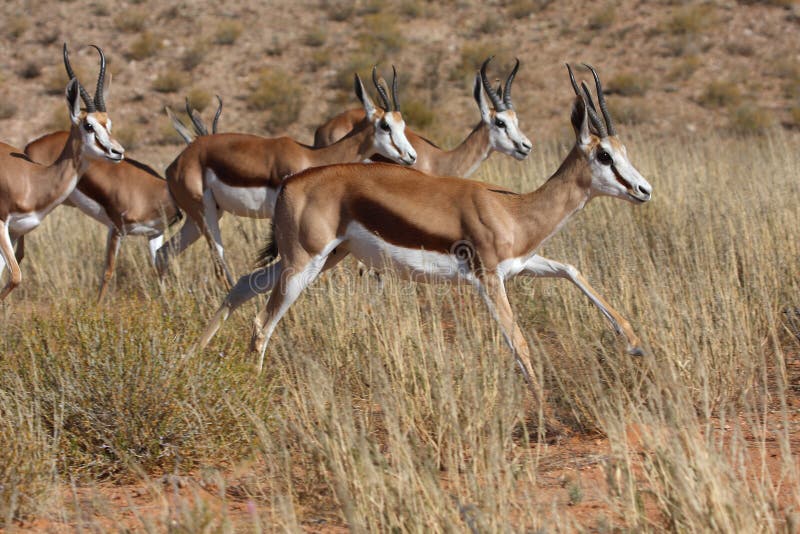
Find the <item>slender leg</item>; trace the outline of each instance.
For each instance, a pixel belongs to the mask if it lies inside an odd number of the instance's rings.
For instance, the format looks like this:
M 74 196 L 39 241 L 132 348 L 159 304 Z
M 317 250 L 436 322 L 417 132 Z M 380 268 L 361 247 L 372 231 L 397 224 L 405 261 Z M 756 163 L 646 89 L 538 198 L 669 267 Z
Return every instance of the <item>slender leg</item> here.
M 221 215 L 211 190 L 205 190 L 203 198 L 203 219 L 206 225 L 202 229 L 210 247 L 216 270 L 218 277 L 225 281 L 228 288 L 233 286 L 233 277 L 224 259 L 224 251 L 219 224 L 219 220 Z
M 536 255 L 528 261 L 522 273 L 530 276 L 543 277 L 555 277 L 567 279 L 577 286 L 607 318 L 617 333 L 624 335 L 628 344 L 627 348 L 628 354 L 640 356 L 644 354 L 640 346 L 640 340 L 634 333 L 629 322 L 606 301 L 588 282 L 576 268 L 571 265 L 561 263 Z
M 122 236 L 113 225 L 109 230 L 107 241 L 105 267 L 97 299 L 98 304 L 102 301 L 107 291 L 108 285 L 113 276 L 115 267 L 116 259 L 118 254 Z
M 155 263 L 159 276 L 163 277 L 166 273 L 168 269 L 168 265 L 171 258 L 180 254 L 201 236 L 201 231 L 197 224 L 191 217 L 187 217 L 179 233 L 173 236 L 157 250 L 156 254 Z
M 24 251 L 25 246 L 24 235 L 20 235 L 16 243 L 15 255 L 18 265 L 21 263 L 25 256 Z
M 157 252 L 163 244 L 164 240 L 164 233 L 159 233 L 159 234 L 149 238 L 148 242 L 148 246 L 151 262 L 154 267 L 156 266 L 157 256 Z
M 10 273 L 10 278 L 8 282 L 0 293 L 0 302 L 4 300 L 12 290 L 20 284 L 22 279 L 20 269 L 16 259 L 14 249 L 7 225 L 5 221 L 0 221 L 0 253 L 5 263 L 9 267 Z

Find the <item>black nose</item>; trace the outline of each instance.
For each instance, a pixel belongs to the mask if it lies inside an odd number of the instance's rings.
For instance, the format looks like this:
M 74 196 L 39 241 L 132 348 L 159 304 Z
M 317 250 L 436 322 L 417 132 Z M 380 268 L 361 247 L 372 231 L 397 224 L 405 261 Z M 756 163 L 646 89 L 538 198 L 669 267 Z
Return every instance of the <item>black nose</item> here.
M 416 154 L 410 154 L 409 157 L 412 163 L 416 161 L 417 157 Z
M 651 194 L 651 187 L 643 185 L 637 185 L 637 189 L 640 194 L 649 197 Z

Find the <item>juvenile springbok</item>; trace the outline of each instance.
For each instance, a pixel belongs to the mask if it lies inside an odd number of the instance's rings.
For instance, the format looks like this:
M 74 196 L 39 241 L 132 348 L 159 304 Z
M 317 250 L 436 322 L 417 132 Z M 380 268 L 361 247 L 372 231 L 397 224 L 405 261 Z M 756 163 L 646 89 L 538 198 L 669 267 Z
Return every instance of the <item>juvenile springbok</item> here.
M 0 143 L 0 256 L 3 261 L 0 265 L 0 276 L 7 264 L 11 278 L 0 293 L 1 302 L 22 280 L 19 262 L 24 256 L 24 235 L 39 226 L 43 218 L 70 195 L 92 161 L 106 160 L 115 163 L 123 160 L 124 148 L 111 136 L 112 122 L 107 113 L 103 92 L 106 64 L 104 54 L 99 47 L 92 45 L 100 54 L 100 67 L 94 100 L 78 81 L 71 67 L 67 47 L 64 43 L 63 50 L 64 64 L 70 80 L 66 88 L 66 99 L 72 125 L 61 144 L 58 155 L 50 165 L 39 165 L 15 147 Z M 85 112 L 80 108 L 81 99 L 85 106 Z
M 651 199 L 651 186 L 629 162 L 625 148 L 616 134 L 596 72 L 589 67 L 594 75 L 599 106 L 605 122 L 599 119 L 587 87 L 582 95 L 569 70 L 576 94 L 571 115 L 577 143 L 555 173 L 535 191 L 522 195 L 487 183 L 447 177 L 433 179 L 418 171 L 387 164 L 333 166 L 305 171 L 285 181 L 277 197 L 272 240 L 260 255 L 261 268 L 241 278 L 210 321 L 197 346 L 203 348 L 232 311 L 257 294 L 272 290 L 266 306 L 255 320 L 252 347 L 259 352 L 258 369 L 262 368 L 267 343 L 281 318 L 302 292 L 320 273 L 333 267 L 350 253 L 370 268 L 394 270 L 401 278 L 428 282 L 459 281 L 472 284 L 486 301 L 529 384 L 535 379 L 527 343 L 516 322 L 505 291 L 505 281 L 516 275 L 565 278 L 577 286 L 601 310 L 617 332 L 625 336 L 630 354 L 642 354 L 639 342 L 629 323 L 598 294 L 575 267 L 538 256 L 537 249 L 592 198 L 607 195 L 639 204 Z
M 327 147 L 315 149 L 288 137 L 264 138 L 252 135 L 227 133 L 200 137 L 191 143 L 167 168 L 166 175 L 169 187 L 178 204 L 189 216 L 180 233 L 159 249 L 157 256 L 158 271 L 164 273 L 171 255 L 180 253 L 202 234 L 208 242 L 215 265 L 217 276 L 230 286 L 234 280 L 224 260 L 224 252 L 218 221 L 224 212 L 251 218 L 271 218 L 278 188 L 286 177 L 308 168 L 338 163 L 363 161 L 376 152 L 396 162 L 410 166 L 416 159 L 416 153 L 404 135 L 405 124 L 401 114 L 385 105 L 382 109 L 375 106 L 364 88 L 360 78 L 355 75 L 355 91 L 369 120 L 370 126 Z
M 502 91 L 493 89 L 487 78 L 486 69 L 493 57 L 489 57 L 483 63 L 475 79 L 473 95 L 480 112 L 481 120 L 458 146 L 451 150 L 444 150 L 407 128 L 406 136 L 417 153 L 417 160 L 412 167 L 425 173 L 442 176 L 469 177 L 495 150 L 519 160 L 525 159 L 532 151 L 532 144 L 519 128 L 518 118 L 511 100 L 511 88 L 520 64 L 518 59 L 507 77 Z M 351 132 L 365 127 L 365 115 L 361 109 L 353 109 L 341 113 L 318 128 L 315 133 L 315 146 L 326 146 Z M 394 97 L 396 83 L 396 73 L 393 75 L 392 92 Z M 389 103 L 384 91 L 380 95 Z M 375 80 L 376 87 L 381 85 Z

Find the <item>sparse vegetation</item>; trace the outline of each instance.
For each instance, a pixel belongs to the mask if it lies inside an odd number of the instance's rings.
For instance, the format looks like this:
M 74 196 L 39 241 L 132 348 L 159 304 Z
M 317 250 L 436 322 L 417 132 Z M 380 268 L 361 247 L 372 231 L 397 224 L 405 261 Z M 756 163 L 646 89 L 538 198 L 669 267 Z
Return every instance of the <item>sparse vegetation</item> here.
M 190 106 L 199 111 L 205 110 L 211 102 L 212 98 L 212 94 L 202 88 L 194 87 L 187 94 Z
M 130 33 L 136 33 L 144 31 L 147 27 L 148 15 L 147 10 L 140 8 L 129 8 L 123 10 L 117 15 L 114 18 L 115 27 L 120 31 Z
M 589 19 L 588 24 L 589 29 L 592 30 L 597 31 L 609 28 L 616 20 L 616 11 L 613 4 L 608 4 L 596 9 Z
M 641 74 L 636 74 L 627 72 L 618 74 L 609 79 L 607 83 L 607 91 L 610 95 L 615 93 L 624 96 L 640 96 L 645 95 L 649 87 L 649 81 Z
M 488 35 L 496 33 L 502 28 L 503 22 L 499 16 L 492 12 L 488 12 L 476 26 L 475 30 L 477 34 L 484 34 Z
M 467 78 L 471 78 L 480 67 L 484 60 L 493 55 L 498 56 L 503 54 L 504 50 L 491 40 L 487 41 L 468 43 L 461 48 L 459 61 L 455 67 L 451 72 L 451 79 L 456 80 L 461 80 Z
M 353 16 L 355 9 L 355 3 L 345 0 L 323 0 L 323 4 L 330 19 L 337 22 L 342 22 L 348 20 Z
M 525 18 L 546 8 L 554 0 L 508 0 L 505 5 L 509 15 L 514 18 Z
M 116 125 L 113 131 L 113 135 L 122 145 L 127 151 L 134 150 L 140 145 L 138 131 L 140 130 L 140 126 L 121 125 Z
M 144 32 L 131 44 L 127 55 L 130 59 L 137 60 L 142 60 L 154 56 L 162 47 L 162 43 L 161 38 L 149 32 Z
M 737 104 L 742 96 L 736 83 L 722 80 L 717 80 L 709 82 L 699 99 L 699 103 L 704 106 L 718 108 L 731 106 Z
M 17 112 L 17 107 L 14 103 L 7 99 L 3 98 L 4 99 L 0 99 L 0 120 L 12 118 Z
M 35 62 L 26 62 L 20 70 L 19 73 L 20 77 L 27 80 L 38 78 L 41 74 L 41 68 L 39 64 Z
M 693 55 L 684 58 L 675 62 L 673 66 L 667 73 L 667 79 L 671 81 L 684 81 L 690 78 L 698 69 L 703 64 L 699 56 Z
M 242 27 L 237 21 L 222 21 L 217 27 L 215 34 L 215 42 L 220 45 L 233 45 L 242 33 Z
M 259 74 L 252 90 L 248 96 L 248 106 L 252 109 L 260 111 L 269 111 L 269 116 L 266 127 L 273 132 L 283 128 L 297 120 L 303 105 L 303 87 L 296 82 L 290 75 L 280 69 L 266 69 Z
M 23 16 L 13 16 L 8 18 L 4 26 L 4 34 L 12 41 L 16 41 L 26 32 L 30 25 L 29 20 Z
M 163 93 L 175 93 L 184 87 L 188 82 L 187 76 L 180 72 L 172 70 L 168 70 L 158 75 L 156 79 L 153 82 L 152 86 L 154 90 Z
M 332 53 L 330 48 L 320 48 L 312 52 L 310 59 L 309 67 L 312 71 L 316 71 L 322 68 L 326 67 L 330 65 L 332 60 Z
M 429 128 L 435 120 L 435 114 L 429 104 L 414 98 L 410 98 L 403 102 L 402 111 L 403 116 L 407 124 L 411 127 L 421 130 Z
M 662 27 L 662 31 L 672 34 L 680 35 L 695 34 L 702 32 L 714 23 L 715 13 L 713 6 L 709 4 L 692 4 L 677 9 L 671 17 L 669 17 Z
M 46 129 L 51 131 L 58 130 L 70 130 L 71 124 L 67 109 L 65 103 L 60 102 L 54 106 L 49 114 L 49 118 L 45 126 Z
M 323 46 L 327 40 L 327 34 L 322 28 L 318 28 L 308 32 L 304 37 L 303 41 L 306 46 L 314 47 L 315 48 Z
M 386 12 L 381 12 L 365 16 L 363 21 L 364 27 L 370 28 L 362 32 L 357 36 L 362 51 L 369 51 L 376 60 L 381 61 L 389 55 L 398 53 L 404 47 L 406 43 L 404 34 L 394 15 Z
M 185 70 L 189 71 L 193 70 L 202 63 L 206 56 L 208 51 L 208 46 L 205 41 L 199 40 L 190 47 L 185 50 L 181 58 L 181 62 Z
M 768 110 L 752 105 L 747 104 L 738 107 L 732 113 L 730 126 L 733 132 L 742 135 L 749 135 L 760 134 L 774 125 L 774 118 Z

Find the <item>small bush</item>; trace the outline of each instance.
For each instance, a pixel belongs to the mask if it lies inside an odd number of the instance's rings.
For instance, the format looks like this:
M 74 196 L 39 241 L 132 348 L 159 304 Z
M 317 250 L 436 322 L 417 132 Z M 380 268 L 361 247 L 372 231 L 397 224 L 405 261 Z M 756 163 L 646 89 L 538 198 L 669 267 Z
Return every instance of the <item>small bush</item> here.
M 792 123 L 792 125 L 796 127 L 800 127 L 800 106 L 794 106 L 790 111 L 790 115 Z
M 332 54 L 330 48 L 322 48 L 315 50 L 311 53 L 309 63 L 309 67 L 312 71 L 316 71 L 327 66 L 331 64 Z
M 540 12 L 548 6 L 553 0 L 512 0 L 505 4 L 509 15 L 514 18 L 526 18 L 532 14 Z
M 208 50 L 206 43 L 202 41 L 197 41 L 192 47 L 185 50 L 181 58 L 181 62 L 186 71 L 190 71 L 192 70 L 201 64 L 205 58 Z
M 368 15 L 364 17 L 363 23 L 366 28 L 377 28 L 377 31 L 371 30 L 361 32 L 357 37 L 363 51 L 369 51 L 374 58 L 378 61 L 384 60 L 387 55 L 398 53 L 406 44 L 405 36 L 403 30 L 397 22 L 394 16 L 388 13 L 378 13 L 376 14 Z
M 201 88 L 194 87 L 187 94 L 187 98 L 191 107 L 199 111 L 206 109 L 211 102 L 212 96 L 209 92 Z
M 695 34 L 699 33 L 707 29 L 713 22 L 713 8 L 705 3 L 701 5 L 692 5 L 678 9 L 662 26 L 662 31 L 668 33 L 680 35 Z
M 684 81 L 690 78 L 701 65 L 701 61 L 699 56 L 693 55 L 694 56 L 689 56 L 677 62 L 667 73 L 667 79 L 671 81 Z
M 745 57 L 752 57 L 755 53 L 755 49 L 752 44 L 739 41 L 731 41 L 725 44 L 725 51 L 732 55 L 737 55 Z
M 347 62 L 338 72 L 334 78 L 332 84 L 333 88 L 338 89 L 342 94 L 353 95 L 354 79 L 354 73 L 358 73 L 367 90 L 371 92 L 370 74 L 373 64 L 373 60 L 368 54 L 356 54 L 348 58 Z
M 341 22 L 348 20 L 354 15 L 355 4 L 346 0 L 330 0 L 325 2 L 325 10 L 330 20 Z
M 0 120 L 12 118 L 17 112 L 17 107 L 14 103 L 7 99 L 0 99 Z
M 27 30 L 29 26 L 29 22 L 28 19 L 22 16 L 15 16 L 9 18 L 5 25 L 4 31 L 7 37 L 12 41 L 17 41 Z
M 20 69 L 19 74 L 23 79 L 35 79 L 41 75 L 41 69 L 38 63 L 32 62 L 28 62 Z
M 750 105 L 743 105 L 736 109 L 733 113 L 730 120 L 730 128 L 736 133 L 742 135 L 753 135 L 762 133 L 774 124 L 774 118 L 768 110 Z
M 480 22 L 475 28 L 475 32 L 478 34 L 493 34 L 499 31 L 502 27 L 502 20 L 496 14 L 489 12 Z
M 159 75 L 154 81 L 152 86 L 154 90 L 163 93 L 172 93 L 176 92 L 186 85 L 187 81 L 187 77 L 183 73 L 174 71 L 168 71 Z
M 414 19 L 428 16 L 429 7 L 426 3 L 420 0 L 404 0 L 400 5 L 400 13 L 409 19 Z
M 588 29 L 596 31 L 606 29 L 610 27 L 616 20 L 616 12 L 612 4 L 608 4 L 603 7 L 595 11 L 590 17 L 588 23 Z
M 140 35 L 138 39 L 133 42 L 130 47 L 127 54 L 128 58 L 136 60 L 141 60 L 154 56 L 162 47 L 162 43 L 160 38 L 149 32 L 145 32 Z
M 241 34 L 242 29 L 239 23 L 235 21 L 224 21 L 219 24 L 215 33 L 215 43 L 221 45 L 233 45 Z
M 53 107 L 51 112 L 50 117 L 46 123 L 46 128 L 49 130 L 69 130 L 71 127 L 71 122 L 68 115 L 68 111 L 65 104 L 60 102 Z
M 615 76 L 610 79 L 607 84 L 607 92 L 611 94 L 615 93 L 624 96 L 641 96 L 645 94 L 649 87 L 649 81 L 640 75 L 628 73 L 623 73 Z
M 435 115 L 430 106 L 419 100 L 415 99 L 411 99 L 402 103 L 402 114 L 407 124 L 413 128 L 424 129 L 431 126 L 435 119 Z
M 314 47 L 321 47 L 326 43 L 327 39 L 327 34 L 324 30 L 320 29 L 314 29 L 305 35 L 303 39 L 303 43 L 307 46 Z
M 640 125 L 648 121 L 650 114 L 643 101 L 630 102 L 615 100 L 609 101 L 609 110 L 614 121 L 619 124 L 630 125 Z
M 732 82 L 717 80 L 709 83 L 702 94 L 699 99 L 699 103 L 704 106 L 714 108 L 727 107 L 738 103 L 741 95 L 738 86 Z
M 465 78 L 471 78 L 480 67 L 484 60 L 492 55 L 501 55 L 503 51 L 499 49 L 496 43 L 489 41 L 483 42 L 468 42 L 461 48 L 459 61 L 451 72 L 451 80 L 461 80 Z M 495 68 L 497 60 L 495 59 Z
M 113 135 L 116 140 L 121 143 L 126 150 L 134 149 L 139 146 L 138 132 L 136 128 L 132 128 L 128 126 L 114 126 Z
M 114 24 L 117 29 L 123 32 L 134 33 L 141 32 L 146 28 L 147 22 L 147 11 L 140 8 L 131 8 L 121 11 L 114 19 Z
M 253 88 L 247 99 L 249 107 L 254 110 L 269 111 L 268 129 L 273 131 L 277 128 L 282 128 L 296 121 L 302 109 L 303 103 L 303 88 L 290 74 L 278 69 L 266 69 L 260 73 Z

